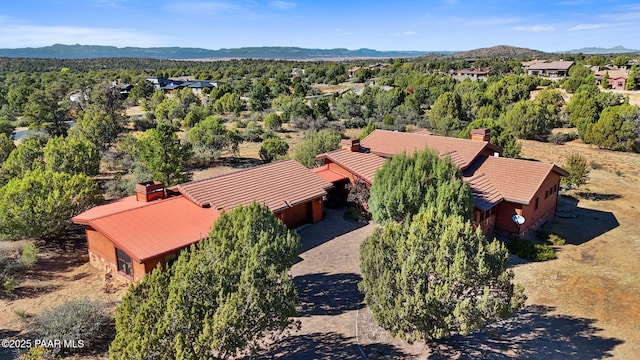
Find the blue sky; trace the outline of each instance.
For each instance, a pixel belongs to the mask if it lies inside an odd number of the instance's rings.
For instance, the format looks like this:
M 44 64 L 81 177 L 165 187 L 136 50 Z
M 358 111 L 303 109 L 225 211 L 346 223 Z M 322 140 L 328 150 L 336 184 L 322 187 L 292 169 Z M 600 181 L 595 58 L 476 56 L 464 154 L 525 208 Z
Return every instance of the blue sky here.
M 213 49 L 255 46 L 293 46 L 311 48 L 370 48 L 380 50 L 466 50 L 497 45 L 511 45 L 546 51 L 559 51 L 592 46 L 607 47 L 618 45 L 636 49 L 640 48 L 640 2 L 622 1 L 561 0 L 555 1 L 499 1 L 433 0 L 429 1 L 295 0 L 214 0 L 30 0 L 7 0 L 0 5 L 0 48 L 39 47 L 57 43 L 72 44 L 151 47 L 156 46 L 177 46 Z

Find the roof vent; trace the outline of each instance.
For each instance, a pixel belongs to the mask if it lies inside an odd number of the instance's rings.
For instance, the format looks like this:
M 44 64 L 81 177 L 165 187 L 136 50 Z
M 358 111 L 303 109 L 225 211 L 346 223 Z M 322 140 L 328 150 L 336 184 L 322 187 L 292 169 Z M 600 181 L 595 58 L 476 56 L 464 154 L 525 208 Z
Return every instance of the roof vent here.
M 500 157 L 500 153 L 498 152 L 494 152 L 494 157 Z
M 149 202 L 157 199 L 161 199 L 165 197 L 165 190 L 163 182 L 153 181 L 148 181 L 146 182 L 138 183 L 135 188 L 136 194 L 136 200 L 143 202 Z

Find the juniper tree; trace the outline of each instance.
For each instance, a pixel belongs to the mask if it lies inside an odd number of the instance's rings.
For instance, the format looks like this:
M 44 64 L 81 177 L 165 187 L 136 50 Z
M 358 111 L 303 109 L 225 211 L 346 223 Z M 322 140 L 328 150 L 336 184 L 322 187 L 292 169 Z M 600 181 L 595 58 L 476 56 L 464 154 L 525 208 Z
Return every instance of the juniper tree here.
M 507 269 L 508 253 L 504 245 L 496 240 L 489 243 L 479 229 L 474 229 L 470 221 L 459 215 L 446 215 L 433 206 L 424 208 L 417 214 L 404 222 L 388 223 L 377 229 L 360 246 L 362 279 L 359 287 L 378 324 L 394 335 L 410 341 L 439 339 L 448 337 L 455 333 L 466 335 L 481 328 L 487 324 L 509 316 L 522 307 L 525 299 L 521 288 L 512 283 L 513 273 Z
M 102 198 L 98 185 L 94 180 L 84 174 L 71 175 L 66 173 L 46 171 L 39 168 L 28 172 L 19 177 L 9 180 L 7 184 L 0 188 L 0 237 L 15 239 L 28 237 L 37 238 L 53 238 L 62 234 L 71 224 L 71 218 L 99 202 Z
M 299 245 L 298 239 L 278 220 L 266 206 L 254 203 L 222 214 L 215 224 L 209 236 L 180 255 L 167 274 L 163 274 L 158 270 L 130 289 L 116 310 L 116 337 L 110 349 L 111 359 L 200 359 L 204 358 L 223 359 L 249 352 L 255 352 L 262 340 L 269 335 L 277 336 L 294 324 L 290 317 L 294 315 L 298 296 L 288 271 L 295 260 Z
M 470 190 L 467 184 L 462 181 L 459 169 L 448 159 L 440 159 L 434 151 L 427 149 L 410 155 L 398 154 L 386 162 L 375 174 L 368 205 L 374 220 L 380 223 L 391 221 L 402 221 L 417 213 L 426 204 L 434 203 L 439 204 L 438 210 L 444 213 L 458 214 L 471 219 L 473 206 Z

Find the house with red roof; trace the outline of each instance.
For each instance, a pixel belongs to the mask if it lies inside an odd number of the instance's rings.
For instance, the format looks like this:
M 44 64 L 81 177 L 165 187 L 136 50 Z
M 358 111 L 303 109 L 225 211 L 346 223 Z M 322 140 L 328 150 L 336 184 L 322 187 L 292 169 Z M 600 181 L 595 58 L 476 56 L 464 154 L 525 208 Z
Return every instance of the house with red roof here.
M 408 133 L 380 130 L 376 130 L 360 141 L 356 140 L 343 140 L 340 150 L 318 155 L 318 159 L 323 160 L 324 166 L 313 170 L 328 181 L 335 183 L 346 180 L 354 184 L 359 181 L 369 186 L 373 183 L 375 171 L 384 163 L 385 159 L 404 152 L 409 154 L 429 147 L 437 152 L 440 157 L 448 157 L 462 172 L 464 181 L 469 184 L 475 205 L 473 222 L 488 234 L 496 230 L 512 233 L 522 234 L 537 228 L 555 214 L 561 177 L 569 174 L 556 165 L 526 160 L 505 158 L 500 156 L 502 149 L 490 142 L 490 134 L 488 129 L 474 129 L 471 133 L 471 140 L 438 136 L 425 132 Z M 513 220 L 514 215 L 523 216 L 525 223 L 517 225 Z
M 233 173 L 183 184 L 166 190 L 162 183 L 152 181 L 138 184 L 135 195 L 92 208 L 74 217 L 72 222 L 85 226 L 89 255 L 91 264 L 125 281 L 137 280 L 158 266 L 165 266 L 175 260 L 180 251 L 208 236 L 210 230 L 221 213 L 255 201 L 265 205 L 288 227 L 294 228 L 307 223 L 314 223 L 322 219 L 324 198 L 333 185 L 294 160 L 286 160 L 247 169 Z

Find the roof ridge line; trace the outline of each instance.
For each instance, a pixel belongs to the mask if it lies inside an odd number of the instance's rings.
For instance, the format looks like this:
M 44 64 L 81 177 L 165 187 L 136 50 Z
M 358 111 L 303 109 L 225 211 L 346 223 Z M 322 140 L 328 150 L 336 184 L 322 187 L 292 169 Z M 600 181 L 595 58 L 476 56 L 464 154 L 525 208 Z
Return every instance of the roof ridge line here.
M 139 209 L 145 208 L 149 206 L 165 202 L 169 200 L 173 200 L 184 196 L 181 192 L 179 196 L 174 196 L 166 197 L 161 199 L 149 201 L 142 205 L 135 207 L 124 209 L 107 214 L 102 215 L 88 220 L 90 222 L 94 220 L 102 219 L 102 218 L 119 214 Z M 125 199 L 126 197 L 114 201 L 114 202 L 120 200 Z M 132 195 L 128 197 L 136 197 L 136 195 Z M 107 205 L 109 204 L 103 204 L 97 206 Z
M 241 173 L 260 168 L 265 167 L 269 165 L 279 164 L 292 161 L 296 161 L 293 159 L 285 159 L 277 161 L 268 163 L 261 164 L 236 171 L 228 173 L 217 175 L 203 179 L 190 181 L 188 182 L 176 185 L 178 188 L 184 185 L 189 184 L 193 184 L 211 180 L 223 177 Z

